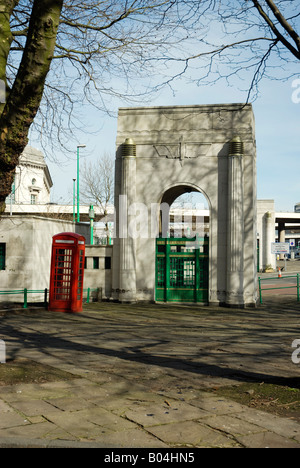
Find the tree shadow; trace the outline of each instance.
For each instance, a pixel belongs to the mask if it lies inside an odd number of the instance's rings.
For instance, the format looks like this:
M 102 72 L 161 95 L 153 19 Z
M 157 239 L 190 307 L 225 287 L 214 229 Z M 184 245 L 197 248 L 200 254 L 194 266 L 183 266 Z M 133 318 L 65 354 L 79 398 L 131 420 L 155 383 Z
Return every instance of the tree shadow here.
M 162 356 L 155 354 L 155 348 L 161 345 L 172 344 L 167 340 L 154 338 L 152 343 L 147 342 L 147 351 L 143 350 L 143 345 L 126 346 L 119 350 L 106 348 L 96 344 L 75 342 L 79 339 L 75 332 L 74 338 L 65 338 L 53 335 L 49 326 L 49 333 L 41 331 L 30 331 L 30 322 L 26 332 L 19 331 L 13 326 L 2 321 L 1 335 L 6 341 L 9 359 L 19 357 L 22 350 L 22 357 L 26 356 L 26 350 L 37 350 L 47 356 L 61 356 L 61 360 L 65 362 L 71 361 L 73 365 L 81 359 L 83 353 L 88 361 L 91 354 L 101 357 L 115 358 L 120 359 L 120 364 L 114 364 L 122 370 L 122 361 L 159 367 L 163 369 L 190 374 L 196 376 L 223 378 L 235 382 L 261 382 L 296 388 L 300 388 L 300 376 L 284 377 L 280 375 L 237 369 L 226 365 L 205 362 L 205 356 L 209 351 L 204 352 L 201 360 L 198 354 L 196 363 L 190 359 L 166 354 Z M 109 330 L 106 335 L 107 342 L 112 340 Z M 85 330 L 78 328 L 81 335 Z M 87 335 L 87 340 L 92 339 Z M 124 375 L 126 379 L 126 370 Z

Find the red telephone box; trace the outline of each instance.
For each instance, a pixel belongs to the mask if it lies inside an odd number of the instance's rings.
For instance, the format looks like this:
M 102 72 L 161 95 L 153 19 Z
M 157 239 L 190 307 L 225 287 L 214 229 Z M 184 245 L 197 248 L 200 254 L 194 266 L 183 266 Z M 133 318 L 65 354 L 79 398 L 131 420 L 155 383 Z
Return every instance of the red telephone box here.
M 84 273 L 85 245 L 85 238 L 79 234 L 73 233 L 63 233 L 53 236 L 50 280 L 49 301 L 49 305 L 48 309 L 52 311 L 67 312 L 82 312 L 83 287 Z

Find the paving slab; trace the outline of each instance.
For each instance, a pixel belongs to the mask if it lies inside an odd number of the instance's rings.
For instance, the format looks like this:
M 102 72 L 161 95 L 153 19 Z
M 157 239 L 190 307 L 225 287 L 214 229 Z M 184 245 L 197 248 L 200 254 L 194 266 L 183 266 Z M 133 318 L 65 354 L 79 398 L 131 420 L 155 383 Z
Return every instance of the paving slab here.
M 300 382 L 300 368 L 291 361 L 292 342 L 300 337 L 299 320 L 300 306 L 293 298 L 285 297 L 282 302 L 277 298 L 257 309 L 245 310 L 202 307 L 198 306 L 143 304 L 130 305 L 107 303 L 86 305 L 82 314 L 56 314 L 43 309 L 7 311 L 0 316 L 0 338 L 6 342 L 7 360 L 21 358 L 34 361 L 72 374 L 68 380 L 43 383 L 24 383 L 11 386 L 0 386 L 0 447 L 44 447 L 158 448 L 249 447 L 300 447 L 300 425 L 297 421 L 256 410 L 206 392 L 207 389 L 246 382 L 271 382 L 284 385 L 289 382 Z
M 149 426 L 170 424 L 170 423 L 196 420 L 209 415 L 206 411 L 185 403 L 178 401 L 166 400 L 152 404 L 142 404 L 138 402 L 125 411 L 125 417 L 133 421 L 146 428 Z
M 236 440 L 227 436 L 216 430 L 194 421 L 185 421 L 178 423 L 174 423 L 166 425 L 161 425 L 148 428 L 148 431 L 166 443 L 173 446 L 182 446 L 182 441 L 184 440 L 187 447 L 198 447 L 205 448 L 203 447 L 226 448 L 235 448 L 240 446 Z
M 247 436 L 238 437 L 237 440 L 247 448 L 263 448 L 267 449 L 274 448 L 292 448 L 299 449 L 299 444 L 293 440 L 282 437 L 277 434 L 269 432 L 265 432 L 267 433 L 251 434 Z
M 221 430 L 224 433 L 233 435 L 235 437 L 239 436 L 244 435 L 254 434 L 264 432 L 267 430 L 244 419 L 241 419 L 237 417 L 226 415 L 215 415 L 210 417 L 205 420 L 205 424 L 212 428 Z
M 37 399 L 32 400 L 20 401 L 14 401 L 10 402 L 10 406 L 15 410 L 20 413 L 24 414 L 25 418 L 46 414 L 54 411 L 58 412 L 60 410 L 54 407 L 50 404 L 43 400 Z

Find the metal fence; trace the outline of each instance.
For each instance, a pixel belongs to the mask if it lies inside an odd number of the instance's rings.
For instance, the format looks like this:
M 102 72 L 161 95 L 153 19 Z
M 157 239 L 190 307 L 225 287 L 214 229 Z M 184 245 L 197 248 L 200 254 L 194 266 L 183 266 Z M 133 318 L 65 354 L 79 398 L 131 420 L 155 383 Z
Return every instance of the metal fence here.
M 28 300 L 32 295 L 39 294 L 44 299 L 39 302 L 43 302 L 46 309 L 48 305 L 48 289 L 46 288 L 42 290 L 33 290 L 25 288 L 24 289 L 12 290 L 0 290 L 0 296 L 16 296 L 18 300 L 17 302 L 22 302 L 24 310 L 28 307 Z M 85 293 L 84 298 L 84 303 L 89 304 L 92 299 L 93 292 L 97 292 L 96 293 L 97 298 L 99 293 L 100 288 L 87 288 L 82 291 Z
M 259 288 L 260 304 L 264 303 L 263 302 L 262 297 L 262 293 L 263 291 L 272 290 L 295 289 L 296 287 L 297 291 L 297 300 L 299 303 L 300 299 L 299 286 L 300 276 L 298 272 L 296 275 L 287 275 L 283 277 L 272 277 L 262 278 L 260 277 L 258 278 Z M 291 285 L 287 286 L 282 286 L 262 287 L 262 283 L 265 281 L 275 280 L 279 282 L 283 279 L 289 279 L 287 278 L 291 278 L 295 279 L 296 277 L 296 284 Z

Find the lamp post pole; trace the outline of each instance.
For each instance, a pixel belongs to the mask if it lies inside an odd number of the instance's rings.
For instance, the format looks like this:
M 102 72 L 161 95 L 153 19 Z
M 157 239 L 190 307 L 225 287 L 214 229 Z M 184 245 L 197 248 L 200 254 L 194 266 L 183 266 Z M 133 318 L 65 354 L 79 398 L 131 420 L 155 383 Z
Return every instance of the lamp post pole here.
M 77 220 L 78 224 L 80 221 L 80 213 L 79 196 L 79 192 L 80 188 L 79 181 L 79 150 L 80 148 L 84 148 L 87 146 L 85 145 L 78 145 L 77 148 Z
M 76 180 L 74 177 L 73 182 L 73 222 L 77 221 L 76 220 L 76 211 L 75 207 L 76 195 L 76 190 L 75 186 Z

